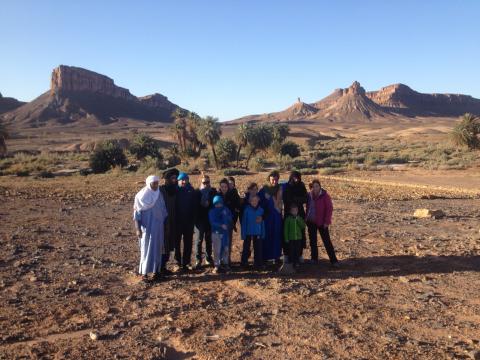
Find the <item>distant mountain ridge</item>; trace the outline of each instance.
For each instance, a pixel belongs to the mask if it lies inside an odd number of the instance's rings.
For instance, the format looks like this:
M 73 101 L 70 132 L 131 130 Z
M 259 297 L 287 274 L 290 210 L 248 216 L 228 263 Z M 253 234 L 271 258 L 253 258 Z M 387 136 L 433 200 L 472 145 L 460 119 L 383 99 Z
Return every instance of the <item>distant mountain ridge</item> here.
M 166 96 L 157 93 L 141 97 L 134 96 L 128 89 L 117 86 L 111 78 L 86 69 L 71 66 L 61 65 L 52 71 L 50 86 L 50 90 L 41 95 L 32 101 L 4 114 L 3 118 L 9 123 L 19 126 L 30 127 L 47 126 L 51 124 L 71 124 L 80 123 L 88 125 L 103 124 L 111 123 L 123 118 L 153 122 L 173 122 L 172 114 L 179 106 L 170 102 Z
M 336 89 L 328 96 L 314 103 L 308 104 L 300 101 L 280 112 L 252 115 L 233 120 L 231 122 L 265 121 L 325 120 L 332 121 L 364 122 L 382 118 L 386 119 L 401 116 L 415 117 L 420 116 L 430 116 L 445 117 L 458 116 L 468 112 L 480 115 L 480 100 L 468 95 L 456 94 L 426 94 L 417 92 L 403 84 L 395 84 L 384 87 L 377 91 L 366 92 L 356 80 L 350 87 L 343 89 Z
M 11 97 L 3 97 L 1 93 L 0 94 L 0 114 L 13 110 L 25 104 L 25 102 L 23 102 Z

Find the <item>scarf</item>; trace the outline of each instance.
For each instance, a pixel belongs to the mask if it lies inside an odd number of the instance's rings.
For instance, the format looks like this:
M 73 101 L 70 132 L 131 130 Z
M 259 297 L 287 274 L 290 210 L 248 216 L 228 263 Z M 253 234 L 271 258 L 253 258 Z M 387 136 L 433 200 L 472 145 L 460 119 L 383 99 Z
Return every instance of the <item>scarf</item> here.
M 151 189 L 151 183 L 160 180 L 157 176 L 152 175 L 147 177 L 146 182 L 146 186 L 144 187 L 136 194 L 134 202 L 134 211 L 143 211 L 151 209 L 155 204 L 158 198 L 160 193 L 158 189 L 155 191 Z

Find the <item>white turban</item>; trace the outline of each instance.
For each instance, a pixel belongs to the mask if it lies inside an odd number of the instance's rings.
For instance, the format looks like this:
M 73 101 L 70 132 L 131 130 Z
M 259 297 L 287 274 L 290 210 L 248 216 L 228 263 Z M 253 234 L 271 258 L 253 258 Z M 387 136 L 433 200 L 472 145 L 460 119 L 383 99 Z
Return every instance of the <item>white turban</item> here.
M 155 204 L 158 198 L 160 193 L 159 189 L 155 190 L 157 191 L 152 190 L 151 185 L 154 182 L 158 182 L 160 177 L 153 175 L 149 175 L 146 180 L 146 186 L 143 188 L 136 194 L 134 202 L 134 211 L 143 211 L 152 208 Z

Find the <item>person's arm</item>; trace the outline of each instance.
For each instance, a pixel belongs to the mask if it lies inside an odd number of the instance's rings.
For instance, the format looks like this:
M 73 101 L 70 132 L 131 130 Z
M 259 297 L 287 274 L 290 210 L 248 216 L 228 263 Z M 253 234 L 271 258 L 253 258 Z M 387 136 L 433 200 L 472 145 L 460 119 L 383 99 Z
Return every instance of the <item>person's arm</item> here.
M 333 204 L 331 199 L 328 193 L 324 196 L 326 196 L 325 201 L 325 209 L 324 226 L 328 226 L 331 225 L 332 220 L 333 208 Z
M 142 237 L 141 222 L 141 212 L 139 211 L 134 210 L 133 219 L 136 232 L 137 239 Z
M 306 228 L 306 225 L 304 219 L 302 217 L 298 216 L 299 225 L 302 231 Z
M 247 225 L 246 223 L 247 213 L 248 212 L 244 211 L 241 223 L 241 239 L 244 240 L 246 239 L 246 231 Z
M 209 221 L 212 228 L 213 229 L 214 227 L 219 228 L 221 227 L 222 223 L 217 221 L 216 220 L 212 210 L 209 213 Z
M 289 241 L 288 231 L 289 223 L 289 219 L 287 218 L 284 223 L 284 239 L 287 244 Z

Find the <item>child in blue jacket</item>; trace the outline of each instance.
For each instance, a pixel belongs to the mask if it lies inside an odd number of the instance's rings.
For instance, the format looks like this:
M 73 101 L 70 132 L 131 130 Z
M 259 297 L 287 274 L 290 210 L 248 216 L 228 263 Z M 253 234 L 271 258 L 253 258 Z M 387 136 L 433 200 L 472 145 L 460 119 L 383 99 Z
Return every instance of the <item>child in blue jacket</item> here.
M 212 231 L 212 242 L 214 261 L 214 273 L 219 273 L 222 269 L 222 264 L 224 270 L 229 270 L 229 263 L 228 259 L 230 238 L 229 240 L 230 229 L 232 228 L 233 217 L 231 212 L 223 203 L 223 198 L 218 195 L 213 198 L 213 207 L 209 212 L 209 220 Z
M 254 267 L 259 268 L 263 267 L 262 244 L 262 240 L 265 235 L 265 227 L 263 218 L 264 212 L 263 208 L 259 206 L 259 197 L 255 195 L 249 198 L 249 204 L 244 208 L 241 224 L 241 237 L 244 242 L 241 259 L 241 266 L 248 266 L 248 262 L 251 252 L 250 253 L 251 244 L 253 241 L 254 255 Z

